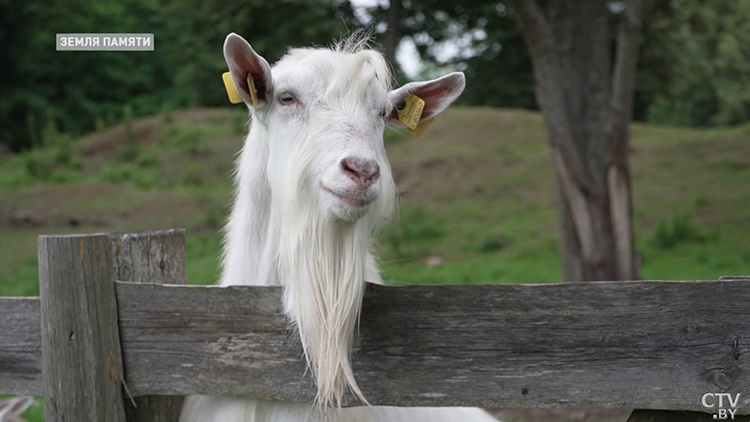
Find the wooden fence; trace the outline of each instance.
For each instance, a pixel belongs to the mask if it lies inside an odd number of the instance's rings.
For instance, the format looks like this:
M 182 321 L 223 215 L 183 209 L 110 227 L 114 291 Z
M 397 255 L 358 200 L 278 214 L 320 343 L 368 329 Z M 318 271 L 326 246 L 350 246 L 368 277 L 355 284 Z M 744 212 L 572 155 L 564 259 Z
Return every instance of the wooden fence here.
M 745 277 L 725 277 L 714 281 L 675 281 L 611 282 L 523 285 L 370 286 L 364 302 L 359 337 L 353 358 L 354 373 L 365 396 L 374 405 L 423 406 L 468 406 L 518 408 L 642 408 L 631 415 L 630 421 L 713 420 L 701 401 L 705 393 L 740 393 L 737 414 L 750 414 L 750 281 Z M 315 394 L 296 335 L 282 316 L 280 288 L 185 286 L 185 233 L 182 229 L 146 233 L 57 236 L 42 236 L 39 240 L 40 298 L 0 298 L 0 393 L 44 395 L 47 421 L 158 422 L 176 420 L 183 394 L 242 396 L 261 399 L 310 402 Z

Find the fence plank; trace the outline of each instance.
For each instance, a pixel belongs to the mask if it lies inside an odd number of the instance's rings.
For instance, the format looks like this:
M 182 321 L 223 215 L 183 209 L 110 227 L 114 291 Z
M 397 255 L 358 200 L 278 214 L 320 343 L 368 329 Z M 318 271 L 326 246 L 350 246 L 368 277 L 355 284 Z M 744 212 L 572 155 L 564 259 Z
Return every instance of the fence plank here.
M 186 284 L 186 233 L 184 229 L 166 230 L 131 233 L 116 233 L 110 235 L 113 252 L 113 271 L 117 280 L 141 283 L 162 284 Z M 178 396 L 143 396 L 135 398 L 135 407 L 129 400 L 125 402 L 126 417 L 128 422 L 178 422 L 184 397 Z M 140 300 L 149 300 L 146 296 Z
M 0 320 L 2 324 L 0 331 L 0 391 L 21 395 L 40 394 L 42 390 L 41 343 L 39 312 L 39 299 L 35 297 L 12 297 L 10 298 L 0 298 Z
M 750 413 L 750 306 L 750 285 L 740 280 L 723 281 L 578 283 L 543 285 L 498 285 L 371 287 L 364 302 L 359 343 L 354 356 L 354 371 L 361 388 L 374 405 L 466 405 L 490 407 L 578 407 L 664 409 L 704 411 L 699 400 L 705 392 L 740 393 L 739 414 Z M 301 350 L 282 315 L 280 289 L 269 287 L 230 287 L 166 286 L 117 283 L 121 335 L 128 382 L 134 394 L 214 394 L 309 402 L 314 394 L 310 378 L 305 376 Z
M 45 415 L 47 421 L 95 421 L 124 422 L 125 418 L 121 388 L 123 370 L 118 329 L 118 317 L 109 238 L 105 235 L 82 236 L 39 236 L 39 269 L 43 388 L 45 400 Z

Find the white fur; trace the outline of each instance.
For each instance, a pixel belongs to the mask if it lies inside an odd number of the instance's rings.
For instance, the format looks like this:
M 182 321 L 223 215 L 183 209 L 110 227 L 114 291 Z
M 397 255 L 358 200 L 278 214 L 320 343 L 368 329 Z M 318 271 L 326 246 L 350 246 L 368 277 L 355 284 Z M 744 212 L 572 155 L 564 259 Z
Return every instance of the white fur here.
M 480 409 L 365 407 L 339 409 L 343 393 L 348 389 L 366 403 L 353 375 L 349 359 L 366 281 L 382 283 L 370 248 L 379 229 L 389 219 L 395 207 L 397 194 L 383 144 L 383 132 L 386 122 L 392 119 L 393 105 L 410 92 L 409 85 L 391 92 L 391 77 L 381 53 L 366 49 L 362 40 L 353 38 L 331 49 L 293 49 L 272 68 L 239 37 L 231 33 L 225 44 L 225 56 L 241 96 L 250 104 L 249 94 L 243 91 L 242 82 L 248 72 L 263 80 L 266 86 L 257 107 L 250 106 L 253 122 L 237 164 L 235 203 L 227 225 L 221 285 L 280 285 L 284 287 L 284 310 L 291 323 L 295 324 L 318 388 L 317 404 L 288 403 L 196 396 L 187 399 L 181 422 L 386 422 L 466 422 L 495 420 Z M 381 175 L 372 185 L 360 186 L 341 168 L 342 159 L 352 158 L 377 161 Z M 463 90 L 463 74 L 451 74 L 439 80 L 440 96 L 427 99 L 433 102 L 430 118 L 448 106 Z M 290 92 L 295 101 L 281 101 Z M 418 90 L 432 82 L 413 87 Z

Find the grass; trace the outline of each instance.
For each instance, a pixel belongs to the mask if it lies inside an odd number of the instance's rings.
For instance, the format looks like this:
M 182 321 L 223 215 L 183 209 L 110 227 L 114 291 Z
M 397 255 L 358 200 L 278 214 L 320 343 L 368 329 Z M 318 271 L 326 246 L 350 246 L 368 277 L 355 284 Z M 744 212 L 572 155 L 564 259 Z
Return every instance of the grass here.
M 71 143 L 63 137 L 32 153 L 0 157 L 0 296 L 37 295 L 36 236 L 43 234 L 136 230 L 177 227 L 188 228 L 188 281 L 193 284 L 212 284 L 218 276 L 221 239 L 219 230 L 226 216 L 231 192 L 230 169 L 241 144 L 247 118 L 234 109 L 197 109 L 133 120 L 129 125 L 105 129 Z M 406 131 L 388 130 L 385 142 L 402 197 L 400 215 L 379 236 L 379 253 L 385 279 L 395 283 L 549 283 L 561 280 L 557 240 L 557 196 L 542 119 L 537 113 L 481 108 L 450 108 L 421 136 L 413 139 Z M 750 164 L 750 131 L 747 127 L 700 129 L 672 128 L 635 124 L 633 128 L 632 176 L 636 243 L 643 254 L 642 277 L 649 279 L 714 279 L 725 274 L 750 274 Z M 19 210 L 36 215 L 42 226 L 9 224 Z M 71 215 L 83 216 L 83 224 L 74 228 L 67 224 Z M 425 266 L 427 257 L 441 257 L 442 265 Z M 32 415 L 30 421 L 42 420 Z

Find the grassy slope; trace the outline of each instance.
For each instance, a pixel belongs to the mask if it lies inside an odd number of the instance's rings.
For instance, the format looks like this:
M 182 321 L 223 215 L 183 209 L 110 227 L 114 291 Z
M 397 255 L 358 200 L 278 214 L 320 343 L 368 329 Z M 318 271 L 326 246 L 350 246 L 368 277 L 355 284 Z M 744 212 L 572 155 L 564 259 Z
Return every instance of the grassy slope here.
M 386 144 L 403 198 L 400 219 L 379 237 L 385 277 L 402 283 L 556 282 L 560 276 L 557 242 L 556 192 L 542 121 L 537 113 L 485 108 L 454 108 L 445 113 L 424 135 L 415 139 L 401 133 L 387 133 Z M 135 122 L 132 130 L 140 141 L 134 153 L 127 154 L 122 127 L 88 136 L 79 142 L 75 151 L 81 162 L 80 170 L 72 170 L 70 165 L 57 164 L 48 182 L 36 182 L 27 176 L 28 157 L 5 157 L 0 163 L 0 295 L 32 295 L 37 293 L 35 247 L 37 234 L 188 227 L 189 282 L 210 284 L 216 277 L 220 240 L 217 230 L 226 212 L 229 197 L 232 160 L 241 143 L 242 118 L 236 112 L 220 110 L 193 110 L 173 115 L 174 122 L 164 129 L 162 116 Z M 712 278 L 729 273 L 750 273 L 750 242 L 745 235 L 750 227 L 750 139 L 742 128 L 704 130 L 663 128 L 636 124 L 633 131 L 633 179 L 637 244 L 644 252 L 643 277 L 654 279 Z M 677 243 L 673 248 L 656 248 L 652 239 L 660 220 L 672 221 L 680 211 L 692 217 L 695 227 L 687 227 L 685 236 L 675 235 Z M 37 213 L 45 223 L 40 227 L 17 227 L 7 223 L 16 209 Z M 423 265 L 425 256 L 441 256 L 445 265 L 430 267 Z M 703 242 L 682 240 L 701 231 L 706 236 Z M 82 225 L 71 228 L 69 220 L 77 215 Z M 38 155 L 55 155 L 54 145 Z
M 72 159 L 60 142 L 34 154 L 0 158 L 0 295 L 38 295 L 36 264 L 36 236 L 42 234 L 130 230 L 177 227 L 188 227 L 188 278 L 191 283 L 211 283 L 217 278 L 220 237 L 217 232 L 226 212 L 230 190 L 229 173 L 235 153 L 241 145 L 244 116 L 239 110 L 192 110 L 165 117 L 161 116 L 136 121 L 131 128 L 138 145 L 128 145 L 123 127 L 95 133 L 78 141 Z M 423 135 L 414 139 L 403 133 L 387 132 L 386 143 L 402 197 L 400 219 L 380 236 L 380 249 L 386 279 L 409 283 L 460 283 L 557 282 L 560 276 L 557 242 L 556 191 L 542 121 L 538 113 L 484 108 L 451 108 Z M 633 180 L 637 245 L 644 253 L 643 277 L 651 279 L 712 279 L 724 274 L 750 274 L 750 140 L 746 128 L 701 130 L 657 127 L 637 124 L 633 130 Z M 32 227 L 8 223 L 18 209 L 35 213 L 44 225 Z M 426 256 L 439 256 L 445 264 L 428 267 L 423 262 Z M 30 420 L 41 420 L 40 405 L 29 410 Z M 676 244 L 670 248 L 656 246 L 655 239 Z M 680 212 L 694 221 L 680 224 Z M 39 162 L 52 171 L 40 175 Z M 79 226 L 71 227 L 70 219 L 79 219 Z

